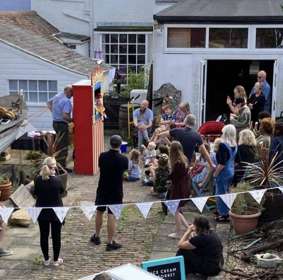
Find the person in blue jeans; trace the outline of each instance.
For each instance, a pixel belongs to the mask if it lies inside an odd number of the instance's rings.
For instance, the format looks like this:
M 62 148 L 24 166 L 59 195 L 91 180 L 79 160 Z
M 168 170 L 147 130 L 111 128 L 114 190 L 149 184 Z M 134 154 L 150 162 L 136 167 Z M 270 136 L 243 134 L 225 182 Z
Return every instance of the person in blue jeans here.
M 218 163 L 214 172 L 214 176 L 216 184 L 216 195 L 220 195 L 224 194 L 229 193 L 229 189 L 233 179 L 234 175 L 234 164 L 237 151 L 236 133 L 236 129 L 234 125 L 229 124 L 225 126 L 222 130 L 221 142 L 218 150 L 216 154 L 217 163 Z M 226 205 L 221 199 L 220 197 L 217 197 L 217 210 L 218 214 L 216 218 L 216 222 L 229 222 L 229 209 Z
M 139 165 L 140 161 L 140 152 L 136 149 L 132 149 L 129 156 L 129 166 L 128 173 L 126 179 L 128 181 L 133 182 L 137 181 L 141 179 L 141 170 Z

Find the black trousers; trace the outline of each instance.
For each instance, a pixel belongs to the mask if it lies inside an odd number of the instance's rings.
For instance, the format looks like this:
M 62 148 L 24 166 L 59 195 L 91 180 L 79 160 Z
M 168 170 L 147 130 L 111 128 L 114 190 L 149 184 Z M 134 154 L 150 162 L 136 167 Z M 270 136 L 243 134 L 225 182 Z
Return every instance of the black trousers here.
M 205 276 L 214 276 L 219 274 L 220 270 L 220 266 L 216 264 L 212 264 L 204 263 L 202 257 L 196 254 L 195 254 L 194 250 L 191 250 L 179 249 L 176 255 L 179 256 L 183 256 L 184 258 L 185 267 L 186 275 L 190 273 L 194 273 L 192 274 L 198 273 Z
M 69 137 L 69 133 L 68 124 L 64 122 L 58 122 L 54 121 L 53 123 L 53 127 L 56 133 L 57 140 L 56 145 L 56 161 L 61 165 L 64 167 L 66 167 L 66 161 L 68 154 L 68 147 L 70 143 Z
M 58 221 L 49 221 L 39 220 L 38 223 L 39 223 L 40 233 L 40 244 L 43 255 L 45 260 L 49 260 L 49 243 L 50 227 L 51 229 L 51 233 L 53 246 L 54 260 L 55 261 L 57 261 L 59 257 L 61 246 L 61 232 L 62 224 Z

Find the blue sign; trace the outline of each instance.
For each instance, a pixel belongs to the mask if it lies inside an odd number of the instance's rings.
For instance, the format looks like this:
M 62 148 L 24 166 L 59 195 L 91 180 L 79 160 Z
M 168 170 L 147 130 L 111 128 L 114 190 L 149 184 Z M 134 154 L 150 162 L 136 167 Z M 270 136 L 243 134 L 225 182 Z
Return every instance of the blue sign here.
M 165 280 L 186 280 L 185 270 L 184 265 L 184 258 L 181 256 L 176 256 L 178 257 L 173 257 L 161 259 L 152 260 L 146 261 L 142 263 L 142 268 L 155 275 Z

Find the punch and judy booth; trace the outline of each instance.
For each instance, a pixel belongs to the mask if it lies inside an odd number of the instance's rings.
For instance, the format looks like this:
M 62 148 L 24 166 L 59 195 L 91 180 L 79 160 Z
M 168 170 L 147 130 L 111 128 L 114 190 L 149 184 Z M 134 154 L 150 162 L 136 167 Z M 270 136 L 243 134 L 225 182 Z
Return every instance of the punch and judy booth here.
M 90 80 L 81 80 L 73 85 L 73 94 L 74 108 L 73 112 L 74 122 L 74 169 L 77 174 L 94 175 L 98 170 L 98 160 L 100 153 L 104 151 L 104 126 L 103 122 L 105 117 L 105 110 L 103 104 L 103 95 L 107 89 L 109 84 L 111 81 L 109 70 L 103 68 L 103 66 L 97 65 L 93 72 L 92 71 Z

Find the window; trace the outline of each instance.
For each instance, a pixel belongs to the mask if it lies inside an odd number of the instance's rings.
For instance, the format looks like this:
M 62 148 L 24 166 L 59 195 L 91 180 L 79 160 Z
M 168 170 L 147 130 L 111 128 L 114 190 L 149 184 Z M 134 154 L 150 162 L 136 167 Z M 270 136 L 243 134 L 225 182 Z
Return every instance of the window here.
M 273 28 L 257 28 L 256 33 L 256 48 L 282 48 L 283 46 L 283 29 Z
M 209 48 L 247 48 L 248 46 L 248 28 L 210 28 L 209 31 Z
M 31 103 L 45 103 L 51 98 L 56 95 L 58 91 L 57 86 L 57 81 L 53 80 L 9 80 L 9 93 L 12 95 L 17 94 L 22 90 L 23 90 L 24 96 L 25 101 Z
M 205 41 L 206 29 L 204 28 L 168 28 L 167 37 L 167 47 L 170 48 L 205 48 Z
M 137 73 L 142 70 L 143 67 L 146 63 L 146 34 L 129 34 L 121 33 L 119 34 L 103 34 L 102 45 L 103 43 L 103 50 L 105 62 L 117 68 L 121 74 L 127 75 L 131 71 Z

